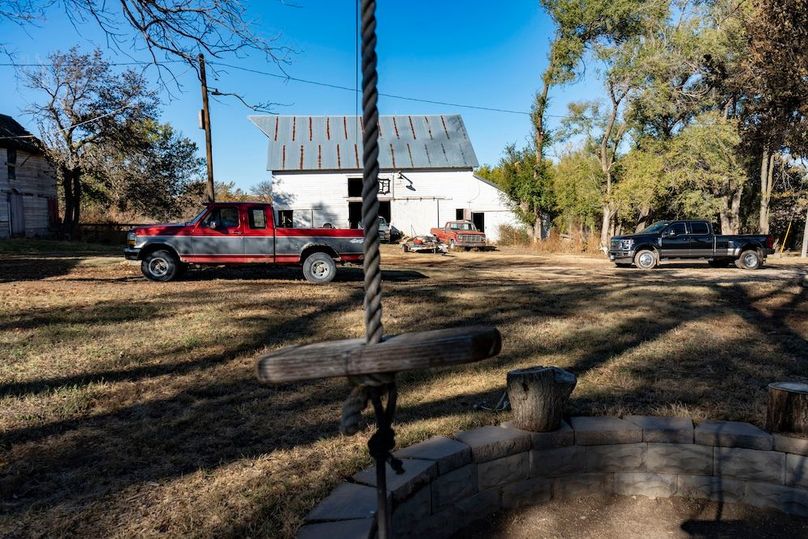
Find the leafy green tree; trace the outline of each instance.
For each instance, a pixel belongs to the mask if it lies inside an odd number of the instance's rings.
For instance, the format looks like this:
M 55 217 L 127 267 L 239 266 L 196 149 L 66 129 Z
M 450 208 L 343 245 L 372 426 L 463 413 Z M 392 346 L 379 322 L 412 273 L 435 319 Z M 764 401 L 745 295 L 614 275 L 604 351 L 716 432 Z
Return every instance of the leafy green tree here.
M 541 239 L 543 218 L 551 218 L 554 206 L 549 169 L 551 165 L 546 161 L 538 166 L 536 162 L 536 153 L 533 148 L 527 147 L 519 150 L 513 145 L 509 145 L 496 167 L 481 166 L 476 172 L 480 176 L 497 184 L 505 193 L 512 208 L 520 219 L 529 227 L 534 239 Z
M 199 181 L 204 163 L 197 155 L 198 148 L 194 142 L 178 133 L 172 126 L 149 120 L 133 131 L 133 138 L 128 146 L 111 148 L 101 147 L 91 149 L 88 158 L 92 163 L 87 179 L 87 192 L 95 206 L 113 207 L 120 211 L 160 220 L 172 219 L 183 215 L 187 196 L 194 192 L 193 183 Z
M 737 69 L 732 72 L 730 79 L 733 84 L 743 90 L 745 97 L 741 114 L 745 151 L 759 156 L 759 230 L 764 233 L 769 233 L 770 204 L 775 183 L 775 169 L 779 170 L 782 177 L 788 159 L 785 155 L 808 156 L 808 8 L 803 0 L 758 0 L 753 2 L 744 23 L 746 50 Z
M 691 217 L 718 217 L 724 234 L 736 234 L 740 232 L 741 220 L 741 200 L 747 177 L 744 160 L 740 154 L 740 139 L 737 120 L 724 118 L 718 111 L 712 111 L 700 115 L 676 137 L 671 142 L 670 150 L 666 155 L 666 169 L 675 183 L 676 203 L 685 215 Z
M 614 195 L 614 200 L 618 211 L 629 225 L 634 225 L 634 230 L 639 231 L 650 225 L 654 218 L 655 211 L 663 205 L 670 187 L 670 180 L 665 174 L 665 156 L 666 150 L 665 143 L 661 141 L 652 141 L 646 144 L 632 149 L 621 159 L 618 174 L 621 180 L 617 183 Z
M 597 157 L 585 149 L 579 149 L 562 155 L 554 168 L 552 176 L 552 184 L 557 214 L 556 223 L 564 230 L 571 233 L 577 228 L 579 232 L 596 230 L 601 208 L 601 186 L 603 182 L 603 172 Z
M 49 66 L 24 72 L 25 85 L 45 98 L 28 109 L 37 119 L 46 155 L 55 166 L 63 197 L 64 214 L 61 225 L 62 234 L 75 237 L 81 216 L 81 205 L 87 178 L 98 179 L 106 173 L 95 165 L 106 160 L 98 155 L 116 155 L 130 151 L 142 151 L 136 145 L 144 142 L 141 130 L 146 123 L 155 118 L 158 102 L 156 95 L 148 86 L 141 73 L 132 70 L 116 73 L 98 50 L 85 55 L 75 47 L 64 53 L 58 52 L 49 55 Z

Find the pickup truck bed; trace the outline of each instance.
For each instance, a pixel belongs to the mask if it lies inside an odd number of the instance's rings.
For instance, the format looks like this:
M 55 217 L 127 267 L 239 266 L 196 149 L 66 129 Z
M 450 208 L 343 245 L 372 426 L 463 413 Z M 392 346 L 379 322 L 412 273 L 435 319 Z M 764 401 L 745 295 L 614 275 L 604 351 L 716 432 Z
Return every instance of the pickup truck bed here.
M 741 269 L 757 269 L 765 263 L 767 255 L 772 253 L 773 237 L 765 235 L 715 235 L 712 226 L 708 221 L 659 221 L 637 234 L 618 236 L 611 238 L 609 249 L 609 258 L 619 266 L 632 264 L 641 269 L 651 269 L 664 259 L 699 259 L 706 260 L 713 266 L 726 266 L 733 262 Z

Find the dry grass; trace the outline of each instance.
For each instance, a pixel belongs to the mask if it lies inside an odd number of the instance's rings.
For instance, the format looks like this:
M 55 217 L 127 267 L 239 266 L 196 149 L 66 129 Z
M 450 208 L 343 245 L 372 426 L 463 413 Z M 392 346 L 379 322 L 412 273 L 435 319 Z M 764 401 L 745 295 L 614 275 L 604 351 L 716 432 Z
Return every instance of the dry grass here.
M 167 284 L 145 282 L 136 267 L 104 252 L 64 253 L 56 257 L 15 247 L 0 256 L 0 536 L 292 536 L 307 511 L 336 484 L 370 462 L 363 447 L 370 431 L 349 439 L 338 435 L 337 421 L 346 386 L 342 380 L 264 388 L 254 381 L 254 358 L 258 352 L 290 344 L 362 336 L 361 271 L 343 270 L 339 281 L 321 288 L 305 284 L 294 269 L 210 269 L 190 274 L 186 280 Z M 385 250 L 384 317 L 388 333 L 481 323 L 497 324 L 505 339 L 501 357 L 461 369 L 401 375 L 398 445 L 408 445 L 429 436 L 502 421 L 507 416 L 476 409 L 475 404 L 497 402 L 507 369 L 550 363 L 571 369 L 580 377 L 569 412 L 587 414 L 655 413 L 744 420 L 762 424 L 766 383 L 776 379 L 807 380 L 808 290 L 796 282 L 806 269 L 794 261 L 753 273 L 671 265 L 650 273 L 615 269 L 598 258 L 522 255 L 515 251 L 405 256 L 392 247 Z

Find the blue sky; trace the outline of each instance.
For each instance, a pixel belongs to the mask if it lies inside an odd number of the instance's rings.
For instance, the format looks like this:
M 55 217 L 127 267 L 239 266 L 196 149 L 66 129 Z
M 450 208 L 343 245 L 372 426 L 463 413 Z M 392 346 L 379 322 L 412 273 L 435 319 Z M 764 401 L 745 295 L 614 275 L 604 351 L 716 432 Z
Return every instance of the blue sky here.
M 528 111 L 545 65 L 553 25 L 536 0 L 469 1 L 379 1 L 378 21 L 379 89 L 386 93 L 463 104 Z M 355 70 L 355 5 L 353 0 L 291 0 L 254 2 L 248 6 L 256 27 L 264 36 L 277 36 L 277 44 L 295 49 L 284 68 L 290 76 L 353 87 Z M 211 102 L 215 173 L 217 180 L 234 181 L 244 189 L 266 178 L 265 136 L 246 119 L 252 112 L 231 98 Z M 274 111 L 280 114 L 354 114 L 356 100 L 352 92 L 288 81 L 232 69 L 220 68 L 215 81 L 209 72 L 209 82 L 225 91 L 240 92 L 249 102 L 275 102 Z M 524 144 L 531 132 L 527 115 L 500 113 L 382 98 L 379 104 L 381 114 L 462 114 L 480 163 L 496 163 L 507 143 Z M 46 61 L 48 53 L 78 44 L 88 51 L 98 45 L 112 62 L 131 59 L 107 47 L 103 35 L 90 24 L 71 25 L 57 8 L 37 27 L 24 30 L 4 22 L 0 28 L 1 39 L 15 51 L 17 63 Z M 171 87 L 173 96 L 163 95 L 163 120 L 171 123 L 204 148 L 204 136 L 196 121 L 201 99 L 197 80 L 188 67 L 176 68 L 182 88 Z M 22 114 L 27 105 L 40 97 L 16 83 L 13 68 L 0 67 L 0 90 L 0 112 L 16 116 L 33 131 L 34 119 Z M 601 88 L 591 73 L 585 80 L 551 92 L 550 115 L 563 115 L 570 100 L 597 98 Z M 220 60 L 244 68 L 280 73 L 279 67 L 254 56 Z M 135 58 L 146 57 L 135 50 Z

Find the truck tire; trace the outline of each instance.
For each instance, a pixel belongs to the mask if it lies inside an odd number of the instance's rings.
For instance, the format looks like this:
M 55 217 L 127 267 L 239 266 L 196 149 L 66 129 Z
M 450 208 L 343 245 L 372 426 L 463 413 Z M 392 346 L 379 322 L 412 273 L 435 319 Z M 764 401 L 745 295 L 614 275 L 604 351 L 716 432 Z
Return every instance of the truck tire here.
M 303 274 L 305 279 L 309 282 L 317 284 L 323 284 L 331 282 L 334 278 L 336 274 L 336 264 L 333 258 L 328 254 L 321 252 L 315 252 L 305 259 L 303 266 Z
M 642 249 L 635 254 L 634 263 L 637 268 L 644 270 L 650 270 L 656 267 L 658 263 L 658 258 L 655 251 L 648 249 Z
M 141 270 L 144 276 L 150 280 L 161 282 L 167 282 L 172 280 L 177 277 L 180 272 L 180 263 L 172 252 L 168 250 L 162 249 L 148 254 L 141 262 Z
M 738 259 L 734 262 L 739 269 L 754 270 L 758 269 L 763 266 L 763 261 L 758 250 L 750 249 L 742 252 Z

